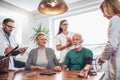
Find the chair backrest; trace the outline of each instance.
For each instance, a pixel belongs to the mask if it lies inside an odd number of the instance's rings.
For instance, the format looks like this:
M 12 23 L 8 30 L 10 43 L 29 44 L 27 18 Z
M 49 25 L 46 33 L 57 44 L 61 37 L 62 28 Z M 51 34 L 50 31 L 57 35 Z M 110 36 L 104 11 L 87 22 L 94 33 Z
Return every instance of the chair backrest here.
M 6 56 L 0 56 L 0 73 L 4 73 L 9 71 L 9 58 L 10 60 L 9 56 L 5 57 Z

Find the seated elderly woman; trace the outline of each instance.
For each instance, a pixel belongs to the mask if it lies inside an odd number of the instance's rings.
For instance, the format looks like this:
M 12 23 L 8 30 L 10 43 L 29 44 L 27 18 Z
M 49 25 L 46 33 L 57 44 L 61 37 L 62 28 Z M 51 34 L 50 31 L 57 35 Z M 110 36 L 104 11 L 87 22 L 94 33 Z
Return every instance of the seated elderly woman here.
M 61 67 L 58 65 L 60 65 L 59 62 L 58 62 L 56 57 L 54 53 L 54 50 L 50 48 L 46 47 L 45 48 L 46 42 L 46 37 L 44 33 L 39 33 L 36 38 L 36 41 L 38 45 L 38 48 L 32 49 L 29 54 L 26 64 L 25 68 L 28 69 L 53 69 L 57 71 L 61 71 Z

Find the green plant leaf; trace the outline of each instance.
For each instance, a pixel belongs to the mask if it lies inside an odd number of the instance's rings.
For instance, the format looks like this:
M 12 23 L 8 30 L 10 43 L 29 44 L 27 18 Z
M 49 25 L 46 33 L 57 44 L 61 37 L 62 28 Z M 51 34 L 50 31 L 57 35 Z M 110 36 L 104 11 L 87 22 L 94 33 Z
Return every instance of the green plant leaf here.
M 34 32 L 35 32 L 29 39 L 32 41 L 36 42 L 36 38 L 37 34 L 39 34 L 41 32 L 45 33 L 48 43 L 49 41 L 49 28 L 46 27 L 41 24 L 40 24 L 37 26 L 33 27 Z

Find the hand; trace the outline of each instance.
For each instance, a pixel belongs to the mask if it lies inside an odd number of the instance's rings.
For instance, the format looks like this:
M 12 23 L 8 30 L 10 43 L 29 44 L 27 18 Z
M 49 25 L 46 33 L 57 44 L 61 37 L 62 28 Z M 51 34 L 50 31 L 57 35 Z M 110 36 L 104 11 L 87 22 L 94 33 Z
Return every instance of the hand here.
M 70 37 L 66 37 L 67 41 L 65 45 L 67 46 L 65 47 L 68 47 L 72 46 L 72 42 Z
M 5 53 L 8 53 L 13 50 L 13 46 L 12 48 L 9 44 L 8 46 L 5 50 Z
M 72 46 L 72 42 L 67 42 L 67 46 L 69 47 Z
M 62 65 L 62 69 L 65 70 L 67 69 L 67 66 L 66 65 Z
M 54 69 L 56 71 L 62 71 L 62 70 L 61 66 L 55 66 Z
M 78 75 L 78 76 L 86 78 L 88 75 L 88 70 L 86 70 L 82 69 Z
M 70 37 L 66 37 L 67 41 L 67 42 L 71 42 L 71 38 Z
M 20 48 L 17 50 L 21 52 L 19 53 L 25 53 L 27 48 L 29 47 L 23 47 L 25 48 Z
M 100 57 L 98 60 L 98 64 L 102 65 L 105 61 L 103 61 Z

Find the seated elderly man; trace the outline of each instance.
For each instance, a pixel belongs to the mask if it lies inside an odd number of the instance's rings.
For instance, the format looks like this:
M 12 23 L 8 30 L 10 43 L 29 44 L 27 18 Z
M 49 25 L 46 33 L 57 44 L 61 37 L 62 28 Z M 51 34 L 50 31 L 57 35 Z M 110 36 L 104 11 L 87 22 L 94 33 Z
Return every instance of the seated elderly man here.
M 93 57 L 93 52 L 90 50 L 84 47 L 82 47 L 82 44 L 83 40 L 81 35 L 77 33 L 75 33 L 72 37 L 72 41 L 74 49 L 71 50 L 67 52 L 66 57 L 63 64 L 62 68 L 64 69 L 68 68 L 70 70 L 81 70 L 79 74 L 80 76 L 85 77 L 87 76 L 88 72 L 91 68 L 92 61 Z
M 36 38 L 36 41 L 38 45 L 38 48 L 32 49 L 29 54 L 26 64 L 26 69 L 53 69 L 57 71 L 61 71 L 61 67 L 59 66 L 59 62 L 58 62 L 56 57 L 54 53 L 54 50 L 50 48 L 46 47 L 45 48 L 46 42 L 46 37 L 44 33 L 39 33 Z

